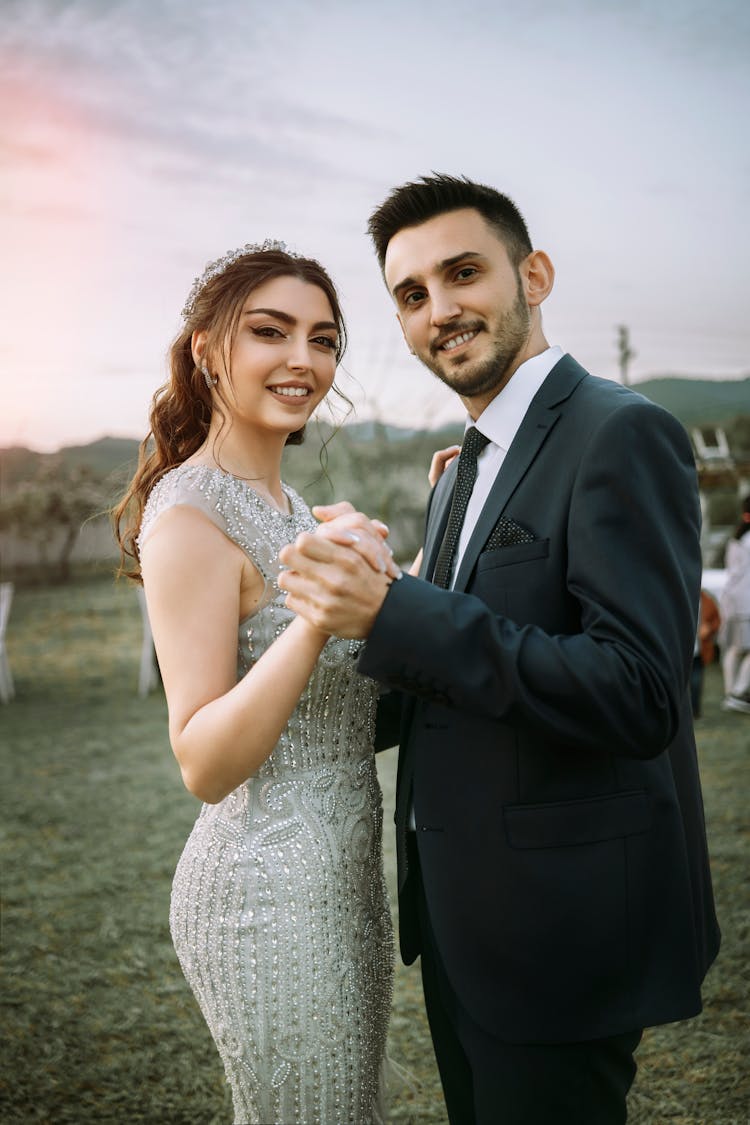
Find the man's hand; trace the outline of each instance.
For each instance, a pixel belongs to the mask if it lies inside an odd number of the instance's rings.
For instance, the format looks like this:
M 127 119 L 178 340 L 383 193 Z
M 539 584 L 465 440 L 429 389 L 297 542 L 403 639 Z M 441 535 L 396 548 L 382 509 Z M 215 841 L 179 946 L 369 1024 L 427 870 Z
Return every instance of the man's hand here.
M 392 580 L 400 575 L 385 541 L 388 529 L 378 521 L 372 521 L 345 503 L 314 509 L 314 515 L 323 521 L 315 534 L 303 533 L 280 551 L 279 560 L 287 569 L 278 578 L 279 587 L 287 592 L 286 605 L 294 612 L 305 618 L 315 627 L 331 634 L 348 638 L 365 638 L 370 632 Z

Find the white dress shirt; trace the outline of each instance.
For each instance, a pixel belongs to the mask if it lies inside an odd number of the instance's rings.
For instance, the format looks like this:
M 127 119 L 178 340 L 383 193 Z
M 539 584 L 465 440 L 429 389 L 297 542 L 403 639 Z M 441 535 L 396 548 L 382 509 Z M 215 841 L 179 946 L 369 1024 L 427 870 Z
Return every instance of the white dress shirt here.
M 473 425 L 490 440 L 477 459 L 478 471 L 457 545 L 450 584 L 452 588 L 462 558 L 493 484 L 510 447 L 534 397 L 552 369 L 564 355 L 560 346 L 553 346 L 526 361 L 516 370 L 507 384 L 490 403 L 476 421 L 467 418 L 466 429 Z

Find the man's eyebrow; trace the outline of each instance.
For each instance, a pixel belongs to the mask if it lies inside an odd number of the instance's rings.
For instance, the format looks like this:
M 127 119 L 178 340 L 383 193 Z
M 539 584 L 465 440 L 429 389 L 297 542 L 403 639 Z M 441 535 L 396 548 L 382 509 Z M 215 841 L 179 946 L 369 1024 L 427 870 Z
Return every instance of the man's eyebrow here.
M 271 316 L 291 326 L 298 324 L 297 318 L 288 313 L 278 310 L 270 308 L 255 308 L 242 311 L 242 316 L 248 316 L 257 314 Z M 337 325 L 331 321 L 320 321 L 312 325 L 312 330 L 315 331 L 323 329 L 329 329 L 338 330 Z
M 435 272 L 442 272 L 454 265 L 463 260 L 483 258 L 485 256 L 480 253 L 466 250 L 436 263 Z M 392 295 L 395 297 L 405 289 L 411 286 L 420 284 L 415 278 L 407 277 L 398 283 L 392 290 Z

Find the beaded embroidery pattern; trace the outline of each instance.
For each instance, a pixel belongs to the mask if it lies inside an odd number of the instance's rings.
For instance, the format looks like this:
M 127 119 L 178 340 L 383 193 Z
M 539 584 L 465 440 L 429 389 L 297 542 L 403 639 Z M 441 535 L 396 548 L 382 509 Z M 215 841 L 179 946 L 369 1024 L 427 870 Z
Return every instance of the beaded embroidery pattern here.
M 218 804 L 203 806 L 180 859 L 173 883 L 170 924 L 177 955 L 219 1050 L 232 1091 L 235 1122 L 368 1123 L 383 1121 L 380 1084 L 392 990 L 393 938 L 382 868 L 382 800 L 372 751 L 377 685 L 354 671 L 359 643 L 331 638 L 275 750 L 254 776 Z M 317 526 L 301 497 L 285 485 L 292 512 L 288 516 L 271 507 L 244 482 L 217 469 L 183 465 L 165 475 L 152 490 L 144 513 L 138 545 L 143 543 L 161 514 L 178 503 L 196 507 L 246 552 L 267 582 L 260 608 L 238 626 L 238 679 L 293 619 L 276 582 L 279 572 L 278 551 L 301 531 Z

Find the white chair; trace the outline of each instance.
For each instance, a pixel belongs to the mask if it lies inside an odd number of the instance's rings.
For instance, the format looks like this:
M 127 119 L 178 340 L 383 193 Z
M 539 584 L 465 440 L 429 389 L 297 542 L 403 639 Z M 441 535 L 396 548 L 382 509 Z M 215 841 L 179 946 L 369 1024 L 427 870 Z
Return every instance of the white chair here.
M 10 610 L 14 592 L 14 585 L 10 582 L 0 583 L 0 702 L 7 704 L 15 697 L 15 691 L 7 655 L 6 643 L 5 639 Z
M 143 587 L 139 585 L 137 591 L 142 620 L 143 632 L 138 687 L 138 693 L 140 697 L 144 697 L 157 688 L 160 682 L 160 678 L 153 641 L 152 632 L 148 615 L 145 596 Z

